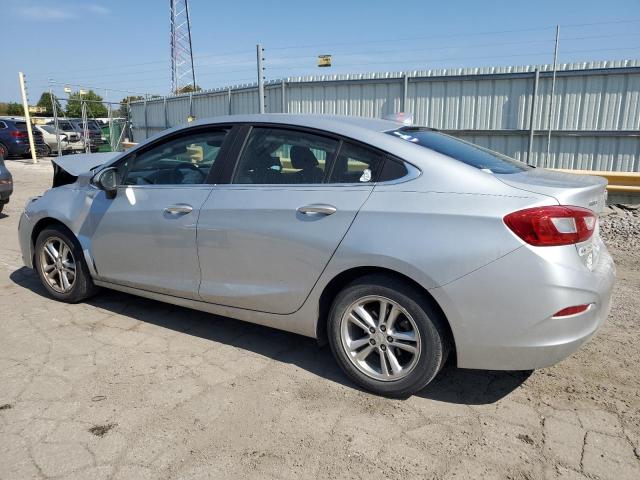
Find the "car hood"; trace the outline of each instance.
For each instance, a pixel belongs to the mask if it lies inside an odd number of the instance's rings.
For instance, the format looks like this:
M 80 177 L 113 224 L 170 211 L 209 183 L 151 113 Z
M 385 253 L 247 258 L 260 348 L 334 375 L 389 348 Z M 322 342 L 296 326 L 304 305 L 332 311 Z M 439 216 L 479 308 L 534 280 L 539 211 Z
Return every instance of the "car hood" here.
M 103 153 L 79 154 L 54 158 L 52 162 L 70 175 L 77 176 L 84 173 L 88 173 L 92 169 L 108 162 L 122 153 L 120 152 L 107 152 Z
M 54 158 L 52 161 L 54 173 L 53 178 L 53 187 L 55 187 L 76 182 L 80 176 L 89 177 L 92 175 L 92 169 L 109 162 L 121 154 L 121 152 L 107 152 L 103 153 L 83 154 Z

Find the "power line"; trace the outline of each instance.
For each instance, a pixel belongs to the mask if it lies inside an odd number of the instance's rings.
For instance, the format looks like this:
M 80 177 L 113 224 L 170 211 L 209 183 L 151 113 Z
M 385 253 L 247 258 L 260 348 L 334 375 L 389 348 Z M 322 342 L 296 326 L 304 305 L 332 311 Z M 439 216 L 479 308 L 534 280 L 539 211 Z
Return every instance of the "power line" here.
M 479 36 L 541 31 L 551 30 L 555 29 L 555 25 L 527 29 L 492 31 L 474 32 L 464 32 L 449 34 L 379 40 L 331 43 L 312 44 L 306 45 L 285 46 L 266 48 L 270 51 L 275 50 L 286 50 L 322 47 L 362 45 L 367 44 L 385 43 L 427 39 L 468 37 Z M 113 69 L 131 68 L 148 65 L 167 63 L 166 59 L 117 65 L 94 67 L 89 67 L 77 69 L 59 71 L 39 72 L 33 72 L 32 75 L 48 75 L 58 73 L 70 73 L 90 71 L 103 71 Z M 590 26 L 635 23 L 640 22 L 640 19 L 623 19 L 617 20 L 598 22 L 567 24 L 560 25 L 564 28 L 574 28 Z M 206 58 L 221 58 L 243 54 L 247 54 L 252 50 L 248 49 L 244 49 L 223 54 L 211 53 L 213 54 L 194 55 L 194 60 Z
M 502 55 L 473 56 L 432 58 L 411 60 L 406 59 L 404 60 L 383 62 L 384 64 L 405 64 L 431 62 L 441 61 L 440 62 L 455 60 L 483 59 L 521 57 L 526 56 L 536 56 L 549 55 L 551 52 L 545 51 L 543 52 L 536 52 Z M 600 52 L 605 51 L 632 50 L 640 50 L 640 46 L 636 46 L 630 47 L 599 49 L 571 50 L 565 50 L 562 54 L 573 53 Z M 373 65 L 380 65 L 382 62 L 368 62 L 366 63 L 337 65 L 335 66 L 341 68 L 348 67 L 357 67 Z M 301 67 L 284 67 L 282 68 L 275 68 L 274 71 L 292 70 L 296 70 Z

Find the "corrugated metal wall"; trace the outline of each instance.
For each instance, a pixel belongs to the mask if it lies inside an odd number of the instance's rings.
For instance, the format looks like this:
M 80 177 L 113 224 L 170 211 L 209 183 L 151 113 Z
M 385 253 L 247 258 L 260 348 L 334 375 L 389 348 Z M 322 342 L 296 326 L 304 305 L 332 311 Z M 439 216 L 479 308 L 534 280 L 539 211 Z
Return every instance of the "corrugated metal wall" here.
M 603 170 L 640 171 L 640 61 L 617 61 L 560 65 L 558 70 L 552 108 L 551 101 L 551 66 L 537 66 L 460 69 L 290 78 L 269 82 L 265 89 L 267 112 L 332 114 L 379 117 L 403 111 L 414 114 L 414 123 L 440 129 L 530 163 L 550 167 Z M 184 123 L 190 114 L 198 118 L 229 114 L 258 113 L 257 85 L 243 85 L 193 94 L 135 102 L 130 107 L 135 141 L 140 141 L 163 129 Z M 546 154 L 550 110 L 554 111 L 549 158 Z M 530 130 L 533 126 L 534 137 L 531 158 L 527 159 Z M 540 73 L 537 95 L 533 94 L 536 67 Z M 534 111 L 532 126 L 530 122 L 532 107 Z

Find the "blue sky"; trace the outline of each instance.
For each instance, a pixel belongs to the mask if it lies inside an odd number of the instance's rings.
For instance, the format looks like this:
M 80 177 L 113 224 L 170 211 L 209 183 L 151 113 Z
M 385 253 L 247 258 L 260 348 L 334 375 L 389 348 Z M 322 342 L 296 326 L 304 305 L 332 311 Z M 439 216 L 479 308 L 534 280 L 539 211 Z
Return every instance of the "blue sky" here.
M 489 2 L 451 0 L 444 2 L 376 0 L 360 1 L 256 1 L 228 2 L 208 0 L 190 0 L 190 8 L 197 83 L 208 88 L 255 81 L 255 43 L 264 44 L 268 79 L 309 74 L 410 70 L 449 67 L 467 67 L 548 63 L 552 61 L 554 25 L 561 24 L 560 62 L 640 58 L 640 0 L 581 1 L 565 0 L 527 2 L 514 0 Z M 62 95 L 62 84 L 73 84 L 95 89 L 115 102 L 130 92 L 164 94 L 170 91 L 169 12 L 167 0 L 55 0 L 1 0 L 3 49 L 0 76 L 0 101 L 19 100 L 17 71 L 25 71 L 31 103 L 35 103 L 50 78 L 59 83 L 56 89 Z M 315 67 L 317 54 L 333 54 L 334 66 L 328 70 Z

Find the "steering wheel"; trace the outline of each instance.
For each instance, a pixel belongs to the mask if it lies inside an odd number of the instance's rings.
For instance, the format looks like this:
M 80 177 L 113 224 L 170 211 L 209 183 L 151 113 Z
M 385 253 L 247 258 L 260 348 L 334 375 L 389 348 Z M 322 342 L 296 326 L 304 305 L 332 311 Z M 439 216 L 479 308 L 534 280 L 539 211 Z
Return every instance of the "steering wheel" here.
M 178 181 L 178 175 L 181 176 L 180 180 L 184 180 L 184 174 L 180 170 L 187 168 L 196 172 L 200 175 L 200 182 L 197 183 L 203 183 L 207 175 L 200 170 L 197 166 L 191 163 L 185 163 L 183 164 L 179 164 L 174 167 L 174 178 Z M 181 181 L 175 183 L 182 183 Z

